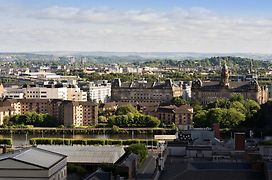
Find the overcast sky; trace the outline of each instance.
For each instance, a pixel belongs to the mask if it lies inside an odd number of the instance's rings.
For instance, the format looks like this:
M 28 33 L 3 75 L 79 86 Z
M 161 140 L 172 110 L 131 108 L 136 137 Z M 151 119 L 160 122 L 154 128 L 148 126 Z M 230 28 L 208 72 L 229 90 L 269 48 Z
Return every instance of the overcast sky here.
M 231 53 L 235 52 L 258 53 L 272 53 L 272 0 L 84 0 L 13 0 L 0 1 L 0 52 L 53 51 L 100 51 L 123 52 L 184 52 Z

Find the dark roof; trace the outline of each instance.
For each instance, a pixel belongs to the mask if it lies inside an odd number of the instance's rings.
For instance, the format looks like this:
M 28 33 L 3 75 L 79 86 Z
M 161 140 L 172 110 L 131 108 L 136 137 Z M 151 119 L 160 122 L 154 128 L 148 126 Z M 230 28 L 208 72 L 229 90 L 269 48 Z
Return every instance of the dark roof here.
M 157 110 L 157 112 L 165 112 L 180 113 L 194 113 L 189 110 L 193 108 L 192 107 L 188 105 L 182 105 L 178 107 L 174 105 L 170 105 L 166 106 L 159 106 Z
M 239 81 L 241 82 L 235 81 L 230 81 L 229 83 L 228 89 L 233 92 L 241 92 L 245 91 L 254 90 L 259 87 L 258 83 L 254 84 L 254 81 Z M 202 86 L 198 88 L 201 89 L 203 91 L 218 91 L 220 89 L 225 88 L 224 86 L 220 85 L 220 82 L 216 81 L 203 81 L 202 84 Z
M 112 179 L 112 175 L 111 172 L 106 172 L 100 169 L 97 170 L 93 173 L 84 179 L 85 180 L 110 180 Z
M 173 84 L 171 80 L 167 80 L 164 82 L 154 82 L 140 81 L 126 82 L 122 82 L 121 84 L 121 88 L 140 89 L 165 89 L 172 88 L 172 86 L 178 86 L 175 84 Z M 114 89 L 114 86 L 113 87 Z

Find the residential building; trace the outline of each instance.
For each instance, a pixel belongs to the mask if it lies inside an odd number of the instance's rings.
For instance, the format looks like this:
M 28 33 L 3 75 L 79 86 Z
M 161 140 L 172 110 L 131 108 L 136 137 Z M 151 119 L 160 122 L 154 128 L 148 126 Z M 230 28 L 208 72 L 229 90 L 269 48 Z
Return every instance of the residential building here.
M 85 92 L 81 90 L 76 86 L 72 87 L 68 87 L 67 90 L 67 100 L 76 101 L 87 101 L 87 92 Z
M 268 89 L 266 86 L 262 86 L 258 84 L 257 80 L 245 81 L 230 81 L 229 79 L 230 73 L 228 68 L 226 64 L 222 68 L 221 77 L 220 81 L 202 81 L 198 79 L 192 82 L 192 98 L 199 101 L 204 105 L 219 99 L 225 99 L 230 98 L 233 93 L 241 94 L 242 95 L 247 99 L 252 99 L 256 101 L 260 104 L 262 104 L 268 101 Z
M 39 113 L 48 114 L 54 117 L 62 124 L 69 126 L 73 125 L 74 126 L 81 126 L 96 125 L 98 121 L 98 105 L 92 102 L 76 101 L 67 101 L 55 99 L 6 99 L 0 103 L 0 108 L 8 107 L 12 110 L 11 114 L 24 114 L 28 112 L 35 112 Z M 5 111 L 6 116 L 8 111 Z
M 163 103 L 170 102 L 173 97 L 177 97 L 181 96 L 182 92 L 181 88 L 177 85 L 172 82 L 173 81 L 169 79 L 164 82 L 154 82 L 140 81 L 128 82 L 122 83 L 120 79 L 116 79 L 112 81 L 111 94 L 111 99 L 112 101 L 121 102 L 126 102 L 134 104 L 145 103 Z
M 103 103 L 108 102 L 111 96 L 111 83 L 110 83 L 106 80 L 102 80 L 104 81 L 100 81 L 90 82 L 89 87 L 88 93 L 89 95 L 89 99 L 97 103 Z
M 11 153 L 0 154 L 0 179 L 6 180 L 9 179 L 30 179 L 59 180 L 67 180 L 67 160 L 66 156 L 61 154 L 41 149 L 33 147 L 28 148 L 17 150 Z
M 167 125 L 175 124 L 180 130 L 188 130 L 192 128 L 193 126 L 193 109 L 191 106 L 187 105 L 182 105 L 178 107 L 174 105 L 171 105 L 167 106 L 160 106 L 154 107 L 156 106 L 149 107 L 145 109 L 143 109 L 144 113 L 147 114 L 154 116 L 161 120 L 161 122 Z
M 63 112 L 63 119 L 64 125 L 69 126 L 73 125 L 76 126 L 81 126 L 96 125 L 98 122 L 98 105 L 95 103 L 89 101 L 85 102 L 68 101 L 64 101 Z

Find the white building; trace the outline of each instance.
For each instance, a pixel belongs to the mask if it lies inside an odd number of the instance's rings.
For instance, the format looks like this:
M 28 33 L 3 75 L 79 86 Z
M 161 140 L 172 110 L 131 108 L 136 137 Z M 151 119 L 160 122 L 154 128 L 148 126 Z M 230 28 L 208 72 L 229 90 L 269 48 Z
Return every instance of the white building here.
M 18 87 L 11 87 L 9 88 L 5 88 L 3 95 L 4 98 L 16 99 L 20 99 L 24 98 L 24 90 Z
M 11 153 L 0 154 L 0 180 L 13 179 L 11 180 L 27 179 L 56 180 L 67 180 L 67 156 L 57 153 L 37 148 L 31 147 L 32 148 L 27 148 L 15 151 Z
M 16 87 L 6 88 L 3 94 L 4 97 L 14 99 L 24 99 L 22 98 L 31 99 L 59 99 L 64 100 L 83 101 L 87 101 L 87 92 L 85 92 L 81 90 L 77 86 L 73 85 L 72 85 L 52 84 L 54 85 L 45 85 L 42 87 L 32 87 L 30 86 L 22 88 Z
M 91 100 L 97 103 L 101 102 L 104 103 L 108 101 L 111 96 L 111 83 L 105 80 L 102 81 L 90 82 L 89 87 L 89 96 L 90 100 Z
M 25 96 L 25 98 L 30 99 L 34 98 L 45 99 L 60 99 L 67 100 L 67 87 L 61 87 L 57 88 L 53 87 L 54 88 L 40 87 L 30 87 L 28 88 L 24 88 Z

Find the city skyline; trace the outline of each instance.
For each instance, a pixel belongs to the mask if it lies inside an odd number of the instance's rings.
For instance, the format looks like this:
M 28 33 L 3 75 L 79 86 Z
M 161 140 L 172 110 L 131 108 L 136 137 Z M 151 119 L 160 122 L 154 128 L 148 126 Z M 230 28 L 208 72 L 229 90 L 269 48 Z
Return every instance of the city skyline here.
M 0 0 L 0 19 L 2 23 L 0 25 L 0 52 L 66 51 L 98 51 L 121 52 L 184 52 L 229 53 L 270 53 L 272 49 L 272 34 L 272 14 L 269 10 L 272 6 L 272 2 L 265 0 L 261 1 L 253 0 L 249 2 L 244 0 L 233 1 L 197 0 L 188 1 L 182 0 L 162 1 L 140 0 L 127 2 L 123 0 L 111 1 L 101 0 L 103 1 L 47 1 L 39 2 L 31 0 L 21 1 L 17 0 L 7 1 Z

